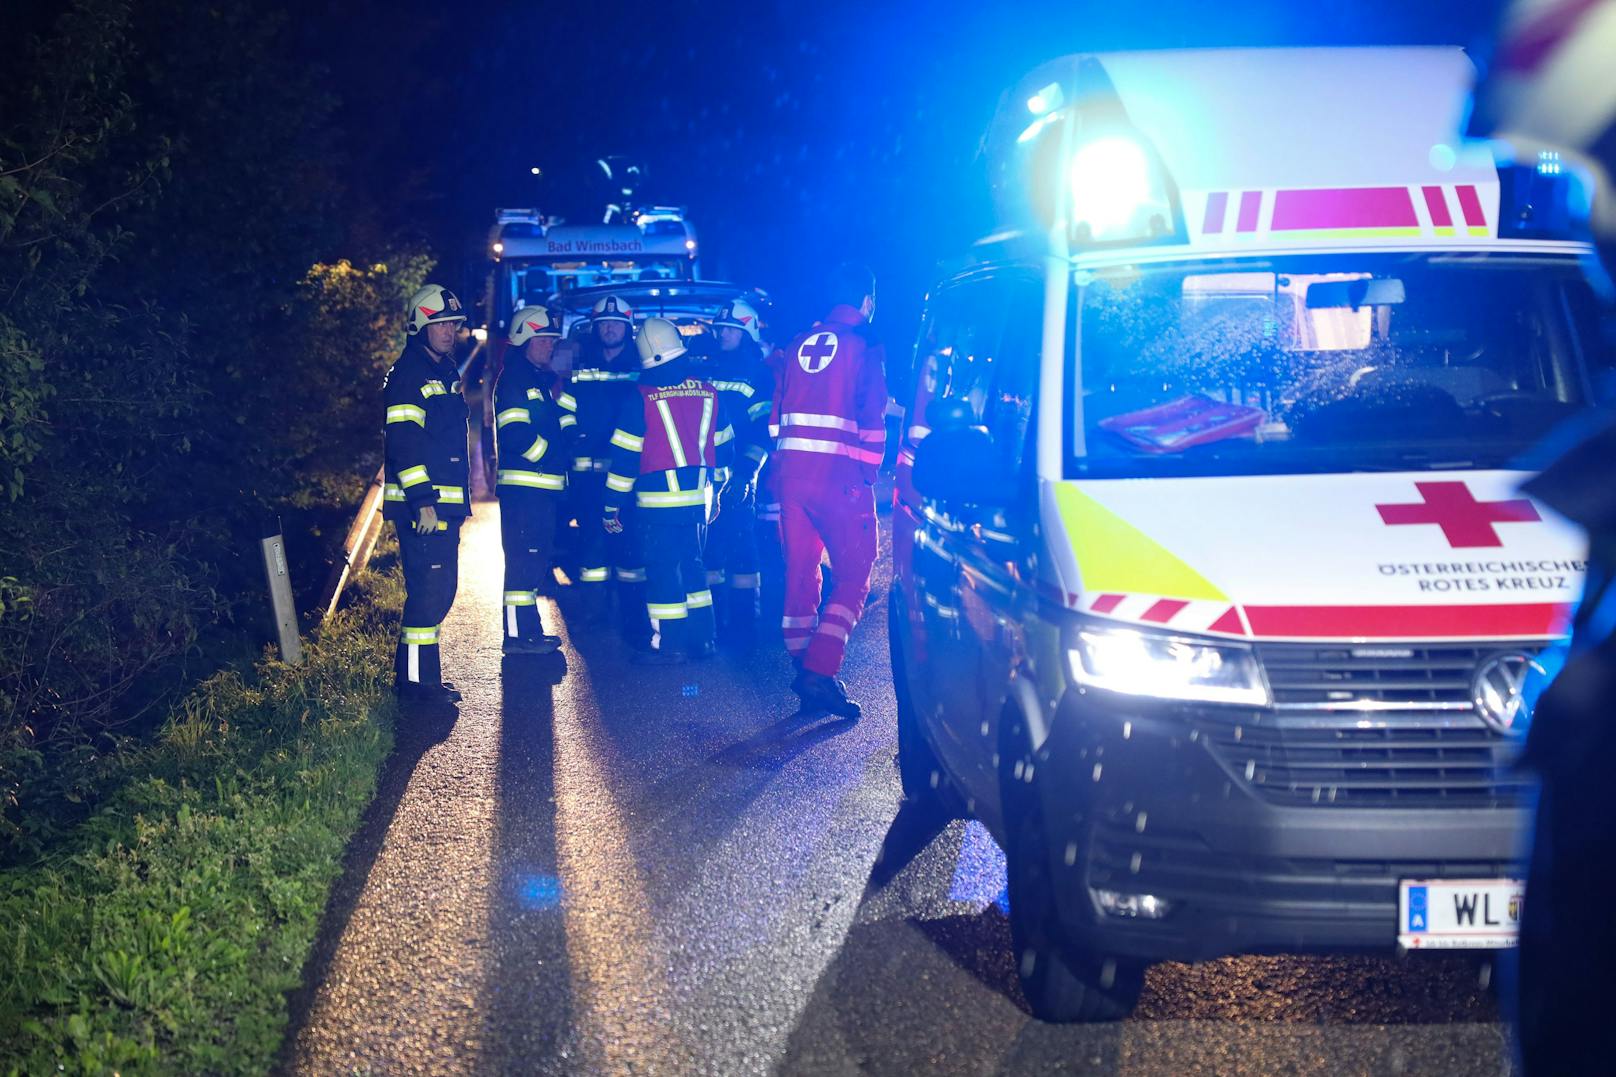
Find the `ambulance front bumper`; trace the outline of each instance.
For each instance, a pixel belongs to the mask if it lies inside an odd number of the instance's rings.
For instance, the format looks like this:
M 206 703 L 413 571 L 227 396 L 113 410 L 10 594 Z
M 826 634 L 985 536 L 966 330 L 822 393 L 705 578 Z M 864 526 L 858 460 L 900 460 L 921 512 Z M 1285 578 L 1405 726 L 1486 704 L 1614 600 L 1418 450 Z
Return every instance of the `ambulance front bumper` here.
M 1242 719 L 1227 708 L 1214 712 L 1071 688 L 1060 702 L 1037 762 L 1050 874 L 1056 880 L 1059 915 L 1068 940 L 1087 951 L 1158 960 L 1199 960 L 1232 953 L 1362 950 L 1391 951 L 1396 947 L 1399 880 L 1520 878 L 1527 815 L 1522 795 L 1506 792 L 1447 802 L 1428 798 L 1414 806 L 1399 806 L 1394 796 L 1359 807 L 1332 795 L 1330 788 L 1271 790 L 1261 786 L 1255 748 L 1246 761 L 1228 724 Z

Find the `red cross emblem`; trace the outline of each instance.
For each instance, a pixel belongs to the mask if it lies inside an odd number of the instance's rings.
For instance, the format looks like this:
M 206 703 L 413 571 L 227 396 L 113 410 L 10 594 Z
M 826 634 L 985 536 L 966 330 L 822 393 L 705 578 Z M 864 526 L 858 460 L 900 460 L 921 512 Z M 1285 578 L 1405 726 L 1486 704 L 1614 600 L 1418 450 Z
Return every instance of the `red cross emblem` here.
M 1384 523 L 1391 526 L 1422 524 L 1439 526 L 1450 545 L 1455 548 L 1498 547 L 1504 545 L 1494 526 L 1501 523 L 1541 521 L 1541 516 L 1529 500 L 1519 499 L 1491 502 L 1478 502 L 1463 481 L 1417 482 L 1416 487 L 1423 499 L 1422 503 L 1389 504 L 1376 506 Z
M 819 332 L 808 338 L 797 349 L 797 358 L 800 366 L 807 373 L 816 374 L 828 366 L 838 352 L 838 339 L 834 333 L 826 332 Z

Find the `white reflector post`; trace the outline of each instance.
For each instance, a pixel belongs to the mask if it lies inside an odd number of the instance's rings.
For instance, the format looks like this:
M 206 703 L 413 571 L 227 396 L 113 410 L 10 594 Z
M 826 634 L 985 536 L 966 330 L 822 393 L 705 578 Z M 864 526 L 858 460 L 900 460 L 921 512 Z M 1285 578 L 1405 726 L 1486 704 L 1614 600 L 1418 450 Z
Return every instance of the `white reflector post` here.
M 266 534 L 261 541 L 266 577 L 282 660 L 291 664 L 300 664 L 302 657 L 301 644 L 281 529 L 277 520 L 272 527 L 266 527 Z

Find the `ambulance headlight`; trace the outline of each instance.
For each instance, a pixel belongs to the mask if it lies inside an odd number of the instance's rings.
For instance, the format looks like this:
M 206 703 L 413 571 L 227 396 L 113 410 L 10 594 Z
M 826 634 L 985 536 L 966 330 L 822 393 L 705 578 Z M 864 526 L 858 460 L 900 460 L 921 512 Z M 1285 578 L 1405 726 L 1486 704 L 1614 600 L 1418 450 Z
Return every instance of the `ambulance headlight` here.
M 1121 134 L 1101 137 L 1076 147 L 1068 161 L 1067 176 L 1071 200 L 1070 220 L 1073 240 L 1077 243 L 1105 243 L 1146 241 L 1163 238 L 1174 230 L 1174 208 L 1161 173 L 1146 147 L 1138 139 Z
M 1117 626 L 1084 623 L 1073 632 L 1069 648 L 1069 662 L 1073 681 L 1084 687 L 1133 696 L 1169 700 L 1219 703 L 1263 707 L 1271 701 L 1261 669 L 1250 647 L 1222 644 Z

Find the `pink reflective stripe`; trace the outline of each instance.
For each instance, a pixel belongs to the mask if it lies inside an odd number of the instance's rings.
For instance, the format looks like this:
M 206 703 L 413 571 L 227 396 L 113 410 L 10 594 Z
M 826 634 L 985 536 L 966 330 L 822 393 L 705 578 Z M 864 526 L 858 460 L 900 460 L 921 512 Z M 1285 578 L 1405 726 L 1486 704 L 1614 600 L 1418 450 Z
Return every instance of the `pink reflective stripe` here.
M 861 440 L 866 442 L 877 441 L 885 442 L 886 432 L 884 428 L 875 429 L 865 428 L 860 428 L 858 432 Z
M 1415 227 L 1419 224 L 1408 187 L 1281 190 L 1276 192 L 1272 224 L 1272 231 L 1351 228 Z
M 817 630 L 817 634 L 833 637 L 845 643 L 849 637 L 849 629 L 835 623 L 826 621 L 821 623 Z
M 796 617 L 787 616 L 782 618 L 782 628 L 788 629 L 795 628 L 812 628 L 817 620 L 814 616 Z
M 1255 191 L 1248 191 L 1243 193 L 1238 212 L 1237 231 L 1243 233 L 1255 232 L 1257 226 L 1261 202 L 1261 192 Z
M 1439 186 L 1423 186 L 1422 191 L 1433 225 L 1437 227 L 1451 227 L 1453 222 L 1443 189 Z
M 1486 222 L 1484 213 L 1478 196 L 1476 187 L 1472 185 L 1460 185 L 1457 189 L 1460 206 L 1467 225 L 1473 227 L 1485 226 Z
M 795 425 L 843 430 L 849 432 L 859 431 L 857 423 L 837 416 L 813 413 L 786 413 L 781 416 L 780 425 Z
M 1227 208 L 1228 196 L 1226 192 L 1214 192 L 1208 197 L 1202 229 L 1204 234 L 1217 234 L 1222 232 Z
M 768 428 L 769 436 L 774 437 L 778 437 L 780 434 L 780 428 L 779 424 L 771 423 Z
M 844 454 L 858 462 L 867 464 L 878 465 L 882 462 L 884 453 L 880 452 L 847 447 Z
M 823 617 L 836 617 L 850 626 L 856 623 L 857 618 L 853 611 L 840 604 L 832 603 L 827 605 L 823 613 Z
M 794 437 L 782 437 L 777 446 L 778 451 L 797 451 L 821 453 L 831 455 L 844 455 L 848 447 L 842 443 L 824 440 Z

